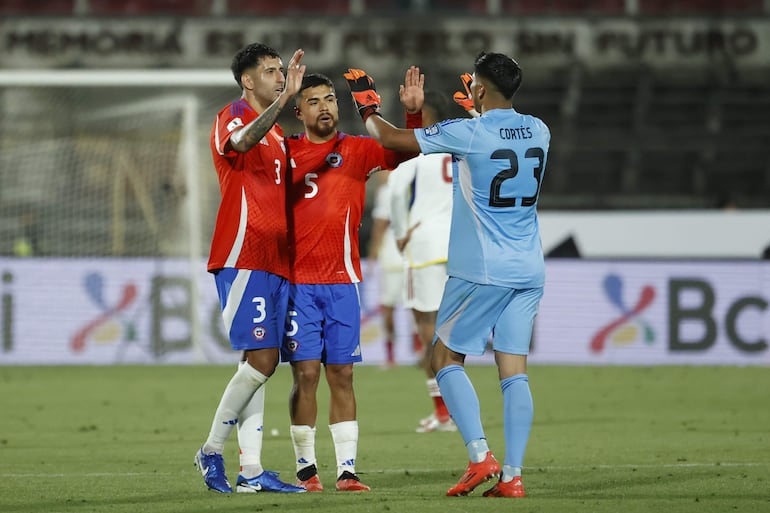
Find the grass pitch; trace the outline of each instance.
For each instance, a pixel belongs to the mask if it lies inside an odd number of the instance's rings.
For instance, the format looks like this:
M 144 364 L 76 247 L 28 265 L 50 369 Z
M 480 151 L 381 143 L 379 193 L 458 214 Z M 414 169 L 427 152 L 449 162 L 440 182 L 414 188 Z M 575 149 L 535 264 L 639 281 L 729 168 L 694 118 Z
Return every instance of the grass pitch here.
M 373 488 L 372 493 L 356 494 L 334 492 L 335 460 L 326 418 L 328 394 L 325 383 L 321 383 L 317 443 L 319 474 L 328 491 L 320 494 L 216 494 L 207 490 L 192 464 L 193 454 L 206 437 L 216 403 L 235 366 L 166 367 L 146 366 L 110 367 L 0 367 L 0 511 L 40 513 L 77 512 L 309 512 L 318 513 L 407 512 L 426 513 L 514 511 L 531 512 L 770 512 L 770 373 L 767 368 L 690 367 L 531 367 L 530 382 L 535 402 L 535 418 L 525 462 L 524 483 L 529 497 L 518 500 L 482 498 L 483 484 L 472 497 L 450 498 L 443 496 L 463 471 L 468 459 L 459 433 L 415 434 L 417 420 L 431 411 L 422 373 L 411 366 L 386 370 L 365 366 L 356 367 L 360 443 L 357 470 L 362 480 Z M 282 365 L 268 384 L 263 463 L 289 481 L 294 475 L 293 454 L 288 433 L 287 397 L 290 384 L 289 369 Z M 500 393 L 494 367 L 470 367 L 469 374 L 479 392 L 484 423 L 491 448 L 502 462 L 504 455 Z M 237 449 L 234 432 L 224 454 L 231 482 L 237 475 Z

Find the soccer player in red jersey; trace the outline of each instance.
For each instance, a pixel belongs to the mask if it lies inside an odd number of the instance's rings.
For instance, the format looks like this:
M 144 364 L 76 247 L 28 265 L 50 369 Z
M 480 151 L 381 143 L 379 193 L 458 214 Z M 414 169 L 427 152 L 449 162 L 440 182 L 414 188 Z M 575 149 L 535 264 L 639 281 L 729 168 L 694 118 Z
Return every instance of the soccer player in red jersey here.
M 236 486 L 238 492 L 274 491 L 285 492 L 303 492 L 302 488 L 280 481 L 275 473 L 261 467 L 262 422 L 264 410 L 264 392 L 262 387 L 275 370 L 284 333 L 288 293 L 289 263 L 285 193 L 285 148 L 281 128 L 276 123 L 277 116 L 299 89 L 306 67 L 300 63 L 304 52 L 298 49 L 294 54 L 285 77 L 281 58 L 275 49 L 256 43 L 244 47 L 234 56 L 231 67 L 235 79 L 242 91 L 241 99 L 229 104 L 218 113 L 211 132 L 210 145 L 220 186 L 221 198 L 207 269 L 213 274 L 219 295 L 225 327 L 233 350 L 244 351 L 241 363 L 225 389 L 216 411 L 208 437 L 196 454 L 195 461 L 208 488 L 225 494 L 233 491 L 226 476 L 222 453 L 225 442 L 235 425 L 239 425 L 239 435 L 247 429 L 250 434 L 241 443 L 241 467 Z
M 306 75 L 295 101 L 295 113 L 306 129 L 304 133 L 287 139 L 292 178 L 288 199 L 293 208 L 289 229 L 292 245 L 292 273 L 289 306 L 289 326 L 281 358 L 291 363 L 294 382 L 290 397 L 291 434 L 295 450 L 298 483 L 311 491 L 323 490 L 317 471 L 315 452 L 316 394 L 323 363 L 330 392 L 329 426 L 334 443 L 337 463 L 337 491 L 368 491 L 370 487 L 360 482 L 355 472 L 358 438 L 358 428 L 353 380 L 353 362 L 361 362 L 360 333 L 360 310 L 358 284 L 361 280 L 358 233 L 364 207 L 366 179 L 375 171 L 393 168 L 414 154 L 401 154 L 386 150 L 371 137 L 349 135 L 338 131 L 338 106 L 334 86 L 328 77 L 318 74 Z M 413 79 L 401 87 L 401 101 L 407 110 L 407 126 L 421 127 L 422 82 Z

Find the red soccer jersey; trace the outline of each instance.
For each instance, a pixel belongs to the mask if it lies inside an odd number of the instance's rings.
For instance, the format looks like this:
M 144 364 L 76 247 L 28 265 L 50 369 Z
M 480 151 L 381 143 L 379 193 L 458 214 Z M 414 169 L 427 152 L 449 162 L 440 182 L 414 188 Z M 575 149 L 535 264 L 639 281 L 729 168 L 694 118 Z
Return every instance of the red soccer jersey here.
M 392 169 L 409 156 L 386 150 L 373 138 L 338 133 L 336 138 L 324 143 L 312 143 L 303 134 L 286 139 L 292 168 L 292 184 L 288 194 L 292 208 L 291 235 L 293 246 L 292 282 L 302 284 L 356 283 L 361 281 L 358 232 L 364 208 L 366 181 L 370 173 L 379 169 Z
M 221 201 L 217 216 L 208 266 L 209 271 L 226 267 L 233 268 L 264 271 L 289 278 L 289 257 L 287 231 L 284 173 L 286 162 L 285 148 L 282 129 L 276 123 L 262 140 L 245 154 L 230 149 L 227 145 L 233 131 L 253 121 L 259 114 L 243 99 L 228 105 L 219 112 L 212 128 L 210 143 L 214 163 L 218 176 L 221 194 Z

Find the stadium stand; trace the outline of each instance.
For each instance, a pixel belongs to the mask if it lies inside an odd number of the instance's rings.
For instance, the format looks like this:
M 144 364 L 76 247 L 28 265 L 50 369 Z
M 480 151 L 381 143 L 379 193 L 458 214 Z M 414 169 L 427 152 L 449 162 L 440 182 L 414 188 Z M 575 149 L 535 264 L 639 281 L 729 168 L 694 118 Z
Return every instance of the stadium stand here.
M 527 69 L 525 86 L 516 97 L 517 109 L 540 116 L 552 128 L 552 144 L 540 204 L 542 209 L 714 208 L 727 194 L 738 208 L 770 208 L 770 89 L 767 85 L 767 67 L 745 70 L 729 65 L 686 70 L 650 69 L 631 63 L 598 68 L 575 62 L 561 68 Z M 69 241 L 90 238 L 77 247 L 89 247 L 91 255 L 117 253 L 105 242 L 114 228 L 105 222 L 115 215 L 107 204 L 88 207 L 83 194 L 111 197 L 115 192 L 98 179 L 98 171 L 68 164 L 83 155 L 82 149 L 59 135 L 72 131 L 69 117 L 55 131 L 49 126 L 51 143 L 32 156 L 15 153 L 10 119 L 32 119 L 35 106 L 46 105 L 19 92 L 0 97 L 0 224 L 0 254 L 11 254 L 14 235 L 37 223 L 57 227 L 43 234 L 42 254 L 71 255 Z M 482 13 L 493 4 L 507 15 L 620 15 L 633 3 L 641 14 L 660 15 L 668 13 L 733 14 L 739 17 L 763 12 L 763 0 L 601 0 L 593 3 L 581 0 L 467 0 L 435 1 L 335 0 L 325 3 L 308 0 L 129 0 L 121 3 L 104 0 L 0 0 L 0 14 L 6 16 L 109 16 L 134 15 L 149 16 L 274 15 L 316 11 L 341 17 L 354 5 L 366 12 L 393 14 L 415 8 L 445 11 L 449 17 L 465 12 Z M 147 237 L 149 218 L 177 220 L 161 210 L 178 208 L 175 190 L 168 188 L 174 177 L 147 177 L 146 199 L 157 208 L 151 215 L 134 204 L 127 204 L 122 255 L 156 254 L 164 243 L 161 237 Z M 63 162 L 87 177 L 81 189 L 68 189 L 69 179 L 52 182 L 36 171 L 50 168 L 52 162 Z M 432 84 L 442 84 L 450 95 L 457 85 L 457 73 L 428 62 L 424 69 Z M 171 136 L 163 133 L 140 146 L 150 155 L 130 153 L 146 169 L 169 142 L 154 148 L 151 143 Z M 67 222 L 51 198 L 71 198 L 71 222 Z M 353 112 L 342 108 L 342 126 L 351 131 L 361 124 Z M 77 93 L 64 90 L 62 102 L 74 102 Z M 21 197 L 14 191 L 30 191 L 30 197 Z M 218 99 L 205 104 L 220 105 L 224 100 Z M 200 117 L 208 123 L 211 112 Z M 23 158 L 39 159 L 27 164 Z M 160 167 L 173 169 L 173 163 Z
M 396 1 L 378 0 L 332 0 L 325 2 L 310 0 L 286 0 L 282 1 L 260 0 L 58 0 L 0 0 L 0 14 L 7 15 L 49 16 L 74 15 L 206 16 L 215 15 L 235 16 L 244 15 L 274 15 L 308 13 L 321 13 L 333 15 L 375 13 L 426 12 L 452 14 L 512 14 L 535 15 L 675 15 L 696 14 L 719 15 L 725 14 L 736 15 L 762 14 L 766 11 L 765 0 L 400 0 Z
M 470 13 L 477 14 L 487 12 L 489 3 L 484 0 L 432 0 L 427 3 L 427 10 L 434 12 L 441 11 L 450 13 L 455 12 Z
M 502 12 L 507 13 L 532 14 L 582 15 L 591 14 L 614 15 L 624 14 L 626 8 L 626 4 L 625 0 L 503 0 L 500 2 Z
M 75 0 L 40 0 L 33 2 L 26 0 L 2 0 L 0 3 L 0 14 L 5 16 L 22 15 L 34 15 L 49 16 L 70 15 L 74 14 Z
M 202 16 L 211 14 L 212 4 L 211 0 L 128 0 L 117 2 L 109 0 L 88 0 L 87 5 L 89 14 L 97 16 L 127 15 L 136 16 Z
M 763 0 L 638 0 L 640 13 L 652 15 L 665 14 L 697 14 L 701 13 L 714 14 L 757 14 L 762 12 L 764 8 L 764 4 Z
M 289 14 L 293 15 L 300 14 L 317 14 L 321 13 L 325 14 L 334 15 L 347 14 L 349 11 L 349 0 L 331 0 L 324 2 L 319 2 L 316 0 L 283 0 L 279 1 L 269 0 L 227 0 L 227 15 L 268 15 Z
M 545 208 L 709 208 L 728 190 L 741 207 L 767 207 L 770 190 L 770 127 L 766 122 L 770 113 L 770 90 L 749 77 L 715 80 L 678 77 L 629 67 L 614 69 L 599 73 L 578 69 L 568 77 L 533 77 L 517 99 L 520 110 L 539 114 L 552 128 L 553 141 L 540 205 Z

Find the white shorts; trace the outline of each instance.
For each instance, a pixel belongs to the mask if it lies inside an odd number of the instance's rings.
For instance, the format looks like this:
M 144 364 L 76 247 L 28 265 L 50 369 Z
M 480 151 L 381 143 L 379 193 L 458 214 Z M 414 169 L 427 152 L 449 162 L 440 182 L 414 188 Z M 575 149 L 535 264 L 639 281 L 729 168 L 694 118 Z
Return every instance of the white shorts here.
M 407 270 L 406 301 L 405 306 L 420 312 L 433 312 L 438 311 L 444 289 L 447 279 L 447 269 L 445 263 L 430 265 L 426 267 L 413 269 L 411 268 Z
M 380 305 L 392 307 L 404 304 L 405 297 L 404 288 L 404 271 L 382 271 L 380 277 L 380 286 L 379 297 Z

